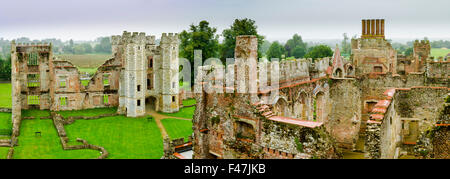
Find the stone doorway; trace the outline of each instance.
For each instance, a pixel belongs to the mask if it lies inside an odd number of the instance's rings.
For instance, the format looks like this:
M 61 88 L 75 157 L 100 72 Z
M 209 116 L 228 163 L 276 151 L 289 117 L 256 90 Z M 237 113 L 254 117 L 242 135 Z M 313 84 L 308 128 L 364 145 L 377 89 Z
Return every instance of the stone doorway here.
M 145 103 L 146 107 L 146 111 L 147 110 L 157 111 L 157 99 L 155 97 L 151 96 L 147 98 L 146 99 Z

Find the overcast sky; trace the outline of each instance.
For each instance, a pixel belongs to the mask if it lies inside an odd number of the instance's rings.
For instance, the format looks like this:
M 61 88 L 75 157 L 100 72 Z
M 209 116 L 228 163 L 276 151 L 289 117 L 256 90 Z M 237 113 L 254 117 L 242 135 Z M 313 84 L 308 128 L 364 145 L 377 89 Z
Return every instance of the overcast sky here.
M 125 31 L 137 31 L 159 36 L 163 32 L 179 32 L 187 28 L 192 23 L 197 24 L 202 20 L 206 20 L 221 33 L 224 28 L 228 28 L 236 18 L 250 18 L 256 21 L 258 32 L 270 40 L 277 40 L 284 41 L 296 33 L 300 34 L 304 39 L 340 39 L 345 31 L 351 36 L 361 34 L 361 18 L 386 18 L 385 33 L 387 38 L 450 38 L 450 0 L 376 0 L 367 1 L 357 0 L 261 0 L 102 0 L 22 0 L 16 1 L 10 0 L 0 3 L 0 36 L 9 39 L 26 36 L 33 39 L 52 38 L 83 40 L 92 40 L 100 36 L 118 35 Z

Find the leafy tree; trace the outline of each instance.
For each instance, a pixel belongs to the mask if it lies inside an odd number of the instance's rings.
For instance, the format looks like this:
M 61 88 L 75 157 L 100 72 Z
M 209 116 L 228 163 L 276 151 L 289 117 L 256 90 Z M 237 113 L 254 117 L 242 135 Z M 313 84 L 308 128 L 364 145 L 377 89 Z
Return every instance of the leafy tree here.
M 276 58 L 281 59 L 283 54 L 284 56 L 286 52 L 285 49 L 279 42 L 276 41 L 272 43 L 269 49 L 266 54 L 267 55 L 267 59 L 270 60 L 273 58 Z
M 5 58 L 0 55 L 0 79 L 6 80 L 10 80 L 11 78 L 11 61 L 10 54 L 7 54 L 7 56 Z
M 267 55 L 266 54 L 271 45 L 271 43 L 269 41 L 265 40 L 264 40 L 262 44 L 260 49 L 260 53 L 263 55 Z
M 112 53 L 111 44 L 110 38 L 108 37 L 101 37 L 96 39 L 98 40 L 96 41 L 99 41 L 99 44 L 95 45 L 94 50 L 97 53 Z
M 345 32 L 343 35 L 343 41 L 341 43 L 341 53 L 350 55 L 351 51 L 351 46 L 349 42 L 348 43 L 349 39 L 349 38 Z
M 222 35 L 224 38 L 223 44 L 221 44 L 220 53 L 220 57 L 223 61 L 227 58 L 234 58 L 234 53 L 236 41 L 236 36 L 243 35 L 256 35 L 258 39 L 258 55 L 259 59 L 262 56 L 261 51 L 261 47 L 264 40 L 264 36 L 258 34 L 257 31 L 257 27 L 254 20 L 253 20 L 245 18 L 243 19 L 235 19 L 234 23 L 231 25 L 229 29 L 225 29 L 222 33 Z
M 298 46 L 297 46 L 293 49 L 292 50 L 292 56 L 294 56 L 296 58 L 301 58 L 305 56 L 306 52 L 306 47 Z
M 302 38 L 298 34 L 294 34 L 292 38 L 287 41 L 284 47 L 288 56 L 290 57 L 293 56 L 296 58 L 300 58 L 304 56 L 306 52 L 307 44 L 303 42 Z M 294 49 L 296 49 L 295 51 L 295 55 L 294 53 Z
M 216 33 L 217 29 L 209 26 L 209 22 L 205 21 L 201 21 L 198 25 L 190 25 L 189 31 L 184 30 L 179 35 L 181 43 L 180 44 L 180 49 L 179 56 L 188 59 L 189 61 L 194 62 L 194 50 L 202 50 L 202 59 L 203 61 L 209 58 L 214 57 L 218 57 L 219 43 L 219 37 Z
M 411 47 L 407 48 L 404 52 L 406 57 L 407 56 L 408 56 L 412 54 L 413 53 L 413 49 L 414 48 Z
M 202 50 L 202 62 L 209 58 L 217 58 L 219 50 L 219 37 L 216 33 L 217 29 L 209 26 L 209 22 L 204 20 L 200 22 L 197 26 L 192 24 L 187 32 L 186 30 L 181 32 L 179 36 L 180 40 L 179 52 L 179 56 L 188 59 L 191 63 L 191 79 L 194 79 L 194 50 Z M 191 80 L 192 85 L 194 80 Z
M 317 46 L 311 47 L 308 52 L 305 56 L 305 58 L 312 58 L 313 60 L 317 58 L 330 57 L 333 55 L 333 52 L 329 46 L 325 45 L 319 45 Z

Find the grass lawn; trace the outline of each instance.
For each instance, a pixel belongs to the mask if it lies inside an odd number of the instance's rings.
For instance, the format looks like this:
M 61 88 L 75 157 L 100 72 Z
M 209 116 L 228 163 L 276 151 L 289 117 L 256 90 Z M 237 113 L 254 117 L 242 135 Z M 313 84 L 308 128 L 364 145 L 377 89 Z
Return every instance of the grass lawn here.
M 196 104 L 196 100 L 194 99 L 185 99 L 187 100 L 183 100 L 183 105 L 186 106 L 192 105 Z
M 68 137 L 72 141 L 78 137 L 86 140 L 93 145 L 98 145 L 104 147 L 109 153 L 108 159 L 126 159 L 130 158 L 135 159 L 159 159 L 163 154 L 163 144 L 162 137 L 156 123 L 153 119 L 150 120 L 144 117 L 142 118 L 128 118 L 124 116 L 114 116 L 112 117 L 105 117 L 100 119 L 90 120 L 78 120 L 72 124 L 65 126 Z
M 185 141 L 187 141 L 189 136 L 193 133 L 192 126 L 192 121 L 188 120 L 185 120 L 168 118 L 161 120 L 161 121 L 168 134 L 171 139 L 181 138 L 185 138 Z
M 0 92 L 1 90 L 0 97 L 0 107 L 4 107 L 11 108 L 12 104 L 12 100 L 11 89 L 12 91 L 11 83 L 0 83 Z
M 9 151 L 9 147 L 0 147 L 0 159 L 6 159 L 7 155 Z
M 22 110 L 22 117 L 46 117 L 51 116 L 50 111 L 48 110 L 28 109 L 30 110 Z
M 81 72 L 86 72 L 91 75 L 94 75 L 96 73 L 97 69 L 98 68 L 92 68 L 78 67 L 78 70 Z
M 81 80 L 81 82 L 83 86 L 87 86 L 88 85 L 90 80 Z
M 19 145 L 15 147 L 15 151 L 13 157 L 15 159 L 87 159 L 96 158 L 100 155 L 99 151 L 86 149 L 80 150 L 63 150 L 56 130 L 51 119 L 46 119 L 44 120 L 23 120 L 21 125 L 20 134 L 18 142 Z M 35 132 L 39 131 L 41 132 L 41 137 L 35 136 Z
M 434 48 L 432 48 L 431 51 L 431 56 L 434 56 L 436 58 L 441 56 L 444 57 L 448 54 L 450 53 L 450 49 Z
M 112 107 L 110 108 L 98 108 L 81 110 L 65 111 L 58 111 L 57 113 L 61 114 L 64 118 L 71 116 L 87 116 L 85 117 L 97 116 L 103 114 L 114 114 L 117 112 L 117 108 L 116 107 Z
M 190 107 L 182 108 L 181 108 L 179 112 L 173 113 L 164 113 L 160 112 L 160 113 L 168 116 L 179 117 L 189 119 L 193 119 L 194 112 L 195 110 L 195 106 Z
M 0 113 L 0 129 L 10 129 L 12 128 L 11 117 L 11 113 Z

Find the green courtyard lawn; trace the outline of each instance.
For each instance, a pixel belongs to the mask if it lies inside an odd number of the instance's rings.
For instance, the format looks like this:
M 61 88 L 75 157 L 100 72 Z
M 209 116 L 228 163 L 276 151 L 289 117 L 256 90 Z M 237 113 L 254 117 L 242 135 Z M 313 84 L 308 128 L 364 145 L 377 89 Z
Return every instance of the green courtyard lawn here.
M 92 120 L 76 120 L 73 124 L 67 125 L 65 127 L 67 134 L 70 140 L 73 141 L 77 138 L 81 138 L 86 140 L 93 145 L 98 145 L 104 147 L 109 153 L 108 159 L 159 159 L 163 154 L 163 144 L 162 137 L 154 119 L 148 119 L 147 117 L 137 118 L 128 118 L 124 116 L 113 116 Z
M 185 141 L 187 141 L 189 136 L 191 136 L 193 132 L 192 127 L 192 121 L 188 120 L 177 119 L 169 118 L 165 118 L 167 119 L 162 119 L 161 121 L 168 134 L 171 139 L 184 138 L 185 138 Z
M 30 109 L 26 110 L 22 110 L 22 117 L 33 117 L 38 118 L 43 117 L 47 117 L 51 116 L 50 111 L 48 110 L 31 109 Z
M 189 107 L 181 108 L 179 112 L 173 113 L 163 113 L 161 112 L 159 113 L 167 116 L 178 117 L 189 119 L 193 119 L 194 112 L 195 110 L 195 106 L 191 106 L 193 107 Z
M 84 86 L 88 86 L 90 80 L 81 80 L 82 85 Z
M 7 155 L 9 151 L 9 147 L 0 147 L 0 159 L 6 159 Z
M 117 107 L 112 107 L 110 108 L 97 108 L 81 110 L 63 111 L 58 111 L 57 113 L 61 114 L 62 116 L 66 118 L 72 116 L 82 116 L 89 117 L 96 116 L 104 114 L 115 114 L 117 111 Z
M 194 99 L 185 99 L 187 100 L 183 100 L 182 104 L 183 102 L 183 106 L 188 106 L 196 104 L 196 100 Z
M 11 83 L 0 83 L 0 92 L 1 90 L 0 97 L 0 107 L 2 107 L 11 108 L 12 104 L 12 100 L 11 89 L 12 91 Z
M 11 113 L 6 113 L 0 112 L 0 129 L 10 129 L 12 128 L 11 117 Z
M 46 119 L 42 120 L 36 119 L 33 120 L 23 120 L 21 125 L 20 134 L 18 141 L 18 146 L 15 147 L 13 158 L 16 159 L 90 159 L 99 157 L 100 155 L 99 151 L 95 150 L 86 149 L 78 150 L 63 150 L 56 130 L 51 119 Z M 35 135 L 35 132 L 41 132 L 41 137 Z
M 441 57 L 445 57 L 446 55 L 450 53 L 450 49 L 440 48 L 432 48 L 431 51 L 431 56 L 436 57 L 434 58 Z

